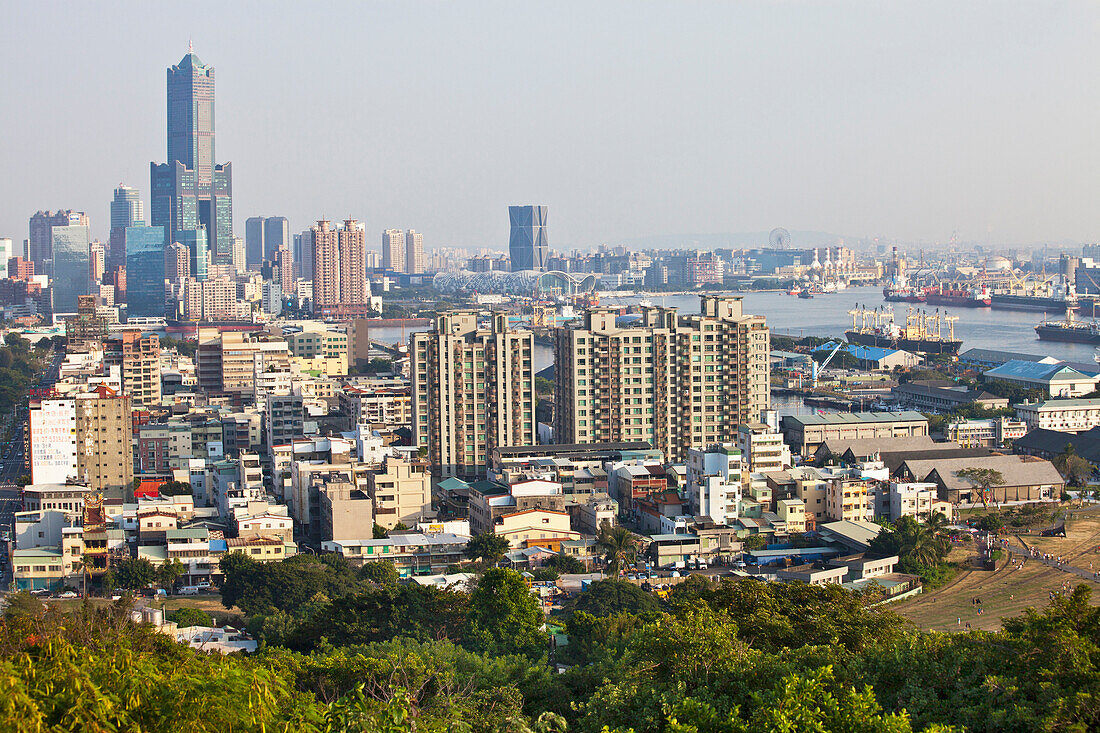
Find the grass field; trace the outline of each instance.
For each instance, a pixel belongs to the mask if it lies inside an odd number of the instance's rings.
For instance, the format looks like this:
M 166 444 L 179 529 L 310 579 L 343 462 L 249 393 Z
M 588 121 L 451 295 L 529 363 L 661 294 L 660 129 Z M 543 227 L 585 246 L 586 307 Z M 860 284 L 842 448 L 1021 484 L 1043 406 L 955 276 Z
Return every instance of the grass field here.
M 911 599 L 894 604 L 890 607 L 924 630 L 954 631 L 963 630 L 968 622 L 975 629 L 995 630 L 1001 628 L 1001 618 L 1019 615 L 1028 607 L 1043 608 L 1049 603 L 1049 593 L 1059 592 L 1067 581 L 1071 588 L 1080 583 L 1089 583 L 1094 589 L 1093 603 L 1100 606 L 1100 582 L 1091 582 L 1031 560 L 1023 560 L 1023 567 L 1013 568 L 1011 557 L 998 562 L 996 571 L 965 570 L 944 586 Z M 1100 517 L 1085 514 L 1083 519 L 1073 519 L 1066 522 L 1067 538 L 1024 537 L 1024 541 L 1043 552 L 1068 558 L 1069 564 L 1088 569 L 1091 563 L 1100 570 Z M 974 554 L 973 546 L 953 551 L 950 560 L 965 561 Z M 972 602 L 976 597 L 982 601 L 983 614 L 979 616 Z

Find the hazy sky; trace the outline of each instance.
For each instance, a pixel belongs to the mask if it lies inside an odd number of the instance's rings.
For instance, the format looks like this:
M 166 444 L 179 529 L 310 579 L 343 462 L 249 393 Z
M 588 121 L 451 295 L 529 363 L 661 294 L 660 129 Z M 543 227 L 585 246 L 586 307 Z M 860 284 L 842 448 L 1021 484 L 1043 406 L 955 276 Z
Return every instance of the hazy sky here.
M 549 205 L 551 246 L 562 249 L 661 234 L 767 231 L 775 226 L 848 235 L 944 241 L 957 229 L 961 238 L 995 243 L 1100 240 L 1100 4 L 1089 2 L 667 2 L 319 2 L 39 3 L 6 1 L 0 35 L 0 236 L 25 239 L 28 217 L 38 209 L 74 208 L 91 214 L 94 234 L 106 239 L 109 199 L 117 182 L 139 187 L 148 202 L 149 163 L 165 159 L 165 68 L 181 60 L 191 37 L 198 57 L 217 68 L 217 160 L 233 163 L 236 233 L 251 214 L 285 215 L 298 232 L 316 218 L 357 217 L 376 233 L 391 226 L 423 230 L 426 244 L 506 248 L 508 204 L 535 203 Z

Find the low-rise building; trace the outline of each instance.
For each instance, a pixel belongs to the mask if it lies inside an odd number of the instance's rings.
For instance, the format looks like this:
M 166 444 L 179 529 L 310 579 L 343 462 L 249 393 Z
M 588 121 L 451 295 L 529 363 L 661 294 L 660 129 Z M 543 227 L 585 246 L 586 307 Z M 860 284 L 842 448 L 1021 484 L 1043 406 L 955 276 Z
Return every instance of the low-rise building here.
M 339 541 L 326 541 L 322 543 L 322 551 L 339 553 L 356 567 L 368 562 L 385 561 L 394 564 L 401 577 L 438 574 L 446 571 L 448 567 L 462 563 L 466 560 L 464 552 L 470 538 L 447 533 L 430 533 L 408 532 L 404 533 L 393 533 L 385 539 L 366 539 Z
M 737 518 L 742 494 L 742 452 L 732 444 L 710 446 L 704 449 L 690 448 L 687 462 L 688 474 L 688 488 L 691 510 L 696 516 L 703 516 L 720 525 L 724 525 Z
M 985 391 L 973 390 L 966 386 L 950 381 L 918 380 L 893 387 L 891 391 L 895 400 L 901 405 L 918 410 L 937 411 L 949 411 L 965 406 L 974 405 L 987 409 L 1002 409 L 1008 407 L 1008 400 Z
M 1100 398 L 1078 398 L 1076 399 L 1054 399 L 1036 402 L 1027 401 L 1014 405 L 1017 419 L 1023 422 L 1029 430 L 1044 429 L 1073 433 L 1089 430 L 1100 425 Z
M 829 441 L 845 441 L 878 438 L 918 437 L 928 435 L 928 420 L 923 414 L 911 412 L 883 412 L 861 413 L 827 412 L 809 415 L 784 416 L 780 427 L 787 443 L 792 450 L 804 456 L 812 455 L 822 443 Z
M 1051 364 L 1019 360 L 1013 360 L 985 372 L 984 376 L 988 379 L 1016 384 L 1025 388 L 1042 390 L 1052 398 L 1070 398 L 1079 397 L 1095 391 L 1100 380 L 1100 374 L 1093 371 L 1085 373 L 1062 362 Z
M 1010 455 L 994 455 L 976 458 L 913 460 L 904 462 L 895 473 L 895 478 L 903 482 L 936 483 L 939 498 L 952 504 L 965 506 L 990 503 L 1015 503 L 1059 501 L 1066 482 L 1049 461 L 1028 456 Z M 991 469 L 1000 472 L 1003 482 L 990 487 L 983 497 L 981 488 L 957 474 L 961 471 L 974 468 Z
M 387 529 L 392 529 L 399 523 L 410 527 L 431 514 L 431 478 L 427 464 L 421 461 L 411 461 L 388 455 L 379 470 L 368 474 L 368 490 L 374 502 L 374 516 L 377 523 Z
M 494 533 L 509 540 L 510 546 L 515 549 L 534 547 L 540 547 L 558 551 L 563 541 L 577 540 L 581 538 L 580 533 L 572 530 L 568 513 L 543 509 L 528 509 L 523 511 L 501 514 L 495 518 L 493 529 Z
M 16 590 L 24 591 L 44 589 L 54 591 L 60 589 L 64 584 L 63 554 L 60 546 L 55 547 L 39 547 L 31 549 L 11 551 L 13 578 L 13 584 Z
M 777 506 L 777 513 L 780 518 L 786 525 L 787 532 L 791 534 L 803 533 L 807 530 L 806 509 L 805 503 L 800 499 L 783 499 L 776 502 Z
M 510 486 L 505 486 L 488 481 L 480 481 L 469 485 L 469 498 L 468 509 L 471 531 L 475 534 L 495 531 L 496 519 L 502 515 L 520 512 L 529 509 L 544 509 L 557 512 L 565 512 L 565 500 L 560 483 L 548 481 L 529 480 L 517 483 Z
M 948 424 L 945 430 L 945 438 L 964 447 L 993 447 L 1005 445 L 1025 435 L 1028 429 L 1024 422 L 1007 417 L 955 420 Z

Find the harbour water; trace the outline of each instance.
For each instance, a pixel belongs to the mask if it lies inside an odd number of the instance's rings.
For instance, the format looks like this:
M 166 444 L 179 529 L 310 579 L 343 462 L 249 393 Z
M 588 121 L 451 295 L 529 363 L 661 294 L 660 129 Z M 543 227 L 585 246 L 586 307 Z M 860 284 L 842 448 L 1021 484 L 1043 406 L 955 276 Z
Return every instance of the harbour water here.
M 844 337 L 844 333 L 853 323 L 848 311 L 860 306 L 871 308 L 892 305 L 896 321 L 904 323 L 907 305 L 883 303 L 881 287 L 861 287 L 816 296 L 812 299 L 800 299 L 782 292 L 749 291 L 732 293 L 744 297 L 744 312 L 764 315 L 773 334 L 795 336 Z M 1046 317 L 1041 312 L 984 308 L 954 308 L 946 311 L 960 318 L 955 324 L 955 336 L 963 341 L 961 349 L 984 348 L 1049 356 L 1068 361 L 1093 363 L 1094 347 L 1090 345 L 1041 341 L 1036 336 L 1034 326 Z M 607 305 L 632 305 L 645 298 L 654 304 L 677 308 L 684 314 L 699 312 L 699 294 L 664 295 L 652 294 L 607 297 L 600 302 Z M 430 326 L 410 327 L 379 327 L 370 331 L 371 338 L 386 343 L 406 342 L 414 331 L 428 330 Z M 534 366 L 537 372 L 553 363 L 552 348 L 536 344 L 534 355 Z M 922 309 L 930 313 L 938 309 L 921 305 Z
M 811 299 L 800 299 L 782 292 L 766 292 L 750 291 L 733 293 L 744 297 L 744 312 L 764 315 L 773 334 L 795 336 L 843 337 L 853 323 L 848 311 L 860 306 L 871 308 L 892 305 L 896 321 L 903 324 L 907 308 L 905 303 L 884 303 L 880 287 L 848 288 L 837 293 L 817 295 Z M 1033 328 L 1045 317 L 1056 318 L 1055 313 L 1044 316 L 1043 312 L 984 308 L 944 308 L 940 309 L 960 318 L 955 324 L 955 337 L 962 340 L 962 351 L 972 348 L 984 348 L 1049 356 L 1068 361 L 1093 363 L 1094 347 L 1090 345 L 1041 341 L 1037 337 Z M 697 313 L 699 309 L 699 295 L 663 295 L 653 294 L 645 297 L 655 305 L 678 307 L 681 313 Z M 611 304 L 636 303 L 642 296 L 609 297 L 601 302 Z M 920 309 L 933 314 L 937 307 L 921 305 Z

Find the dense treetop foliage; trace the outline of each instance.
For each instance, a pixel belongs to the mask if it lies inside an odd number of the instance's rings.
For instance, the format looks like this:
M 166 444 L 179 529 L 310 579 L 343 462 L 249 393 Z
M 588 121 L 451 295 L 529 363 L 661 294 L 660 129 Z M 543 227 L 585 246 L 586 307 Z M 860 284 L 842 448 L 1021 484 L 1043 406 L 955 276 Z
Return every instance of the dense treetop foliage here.
M 84 608 L 66 617 L 18 593 L 0 624 L 0 730 L 465 731 L 469 732 L 689 733 L 757 731 L 985 731 L 1088 730 L 1100 727 L 1100 616 L 1085 585 L 1041 609 L 1005 621 L 1003 632 L 923 633 L 911 629 L 889 609 L 839 587 L 690 578 L 655 605 L 633 603 L 623 581 L 603 581 L 561 618 L 569 642 L 556 648 L 542 627 L 542 614 L 518 572 L 493 568 L 463 591 L 399 582 L 375 569 L 363 572 L 326 558 L 312 557 L 253 567 L 240 558 L 225 558 L 227 604 L 237 604 L 262 642 L 259 652 L 249 657 L 199 653 L 131 622 L 121 602 L 111 609 Z

